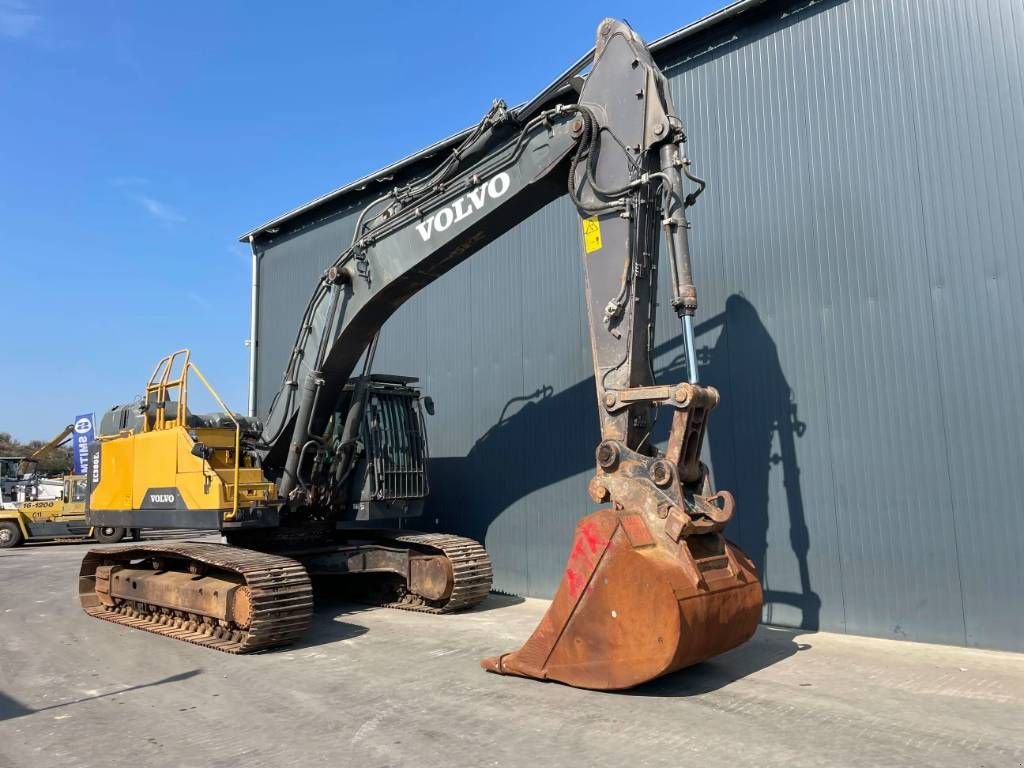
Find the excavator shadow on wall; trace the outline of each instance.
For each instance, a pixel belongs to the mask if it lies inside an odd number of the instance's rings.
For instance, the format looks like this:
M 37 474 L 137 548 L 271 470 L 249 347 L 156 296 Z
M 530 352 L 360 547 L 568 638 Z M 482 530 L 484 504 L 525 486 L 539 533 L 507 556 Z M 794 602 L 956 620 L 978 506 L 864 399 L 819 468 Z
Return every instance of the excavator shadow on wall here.
M 811 587 L 808 560 L 810 544 L 803 503 L 796 445 L 808 426 L 799 420 L 793 393 L 782 370 L 774 341 L 751 303 L 739 294 L 728 297 L 724 312 L 696 326 L 698 342 L 719 330 L 717 337 L 699 349 L 700 379 L 721 389 L 722 402 L 712 415 L 707 448 L 717 486 L 734 492 L 738 511 L 727 533 L 754 561 L 764 584 L 765 622 L 772 624 L 778 606 L 797 609 L 800 619 L 787 621 L 794 629 L 815 630 L 819 627 L 820 599 Z M 595 466 L 591 446 L 598 444 L 594 383 L 589 377 L 556 394 L 549 384 L 506 402 L 495 424 L 478 439 L 466 456 L 431 458 L 431 493 L 427 513 L 450 527 L 456 522 L 460 532 L 485 542 L 489 526 L 523 497 L 567 478 L 581 476 L 579 493 L 585 497 L 587 473 Z M 760 629 L 752 642 L 686 671 L 643 686 L 638 693 L 688 695 L 716 688 L 803 648 L 795 641 L 796 631 Z M 800 591 L 772 590 L 772 570 L 766 570 L 769 525 L 788 525 L 790 544 L 798 566 Z M 656 368 L 658 382 L 683 382 L 687 374 L 679 337 L 656 348 L 655 360 L 669 360 Z M 781 470 L 787 516 L 769 519 L 770 473 Z M 669 418 L 661 418 L 651 437 L 662 444 L 667 438 Z M 446 519 L 445 509 L 462 511 L 459 520 Z M 565 537 L 568 543 L 573 528 L 570 521 Z M 497 478 L 495 467 L 508 467 Z
M 717 486 L 732 490 L 737 499 L 737 519 L 729 533 L 754 561 L 764 584 L 765 622 L 774 623 L 777 606 L 795 607 L 800 613 L 800 622 L 786 621 L 808 631 L 819 629 L 820 598 L 811 588 L 808 558 L 810 541 L 805 514 L 796 445 L 808 426 L 798 418 L 797 403 L 781 367 L 775 343 L 751 302 L 739 295 L 729 296 L 724 312 L 699 324 L 695 329 L 699 337 L 721 328 L 714 346 L 699 348 L 701 379 L 717 385 L 723 392 L 722 400 L 711 419 L 710 457 Z M 784 525 L 786 518 L 770 520 L 769 473 L 781 470 L 788 521 L 790 545 L 798 566 L 799 592 L 772 589 L 772 573 L 767 556 L 769 524 Z

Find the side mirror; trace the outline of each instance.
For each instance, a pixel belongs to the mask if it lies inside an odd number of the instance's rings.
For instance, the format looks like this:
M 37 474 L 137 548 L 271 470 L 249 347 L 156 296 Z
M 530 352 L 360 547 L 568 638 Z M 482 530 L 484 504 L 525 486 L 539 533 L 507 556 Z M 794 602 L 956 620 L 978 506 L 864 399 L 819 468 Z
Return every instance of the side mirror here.
M 428 414 L 432 416 L 435 415 L 435 404 L 433 398 L 429 396 L 423 397 L 423 404 L 424 408 Z

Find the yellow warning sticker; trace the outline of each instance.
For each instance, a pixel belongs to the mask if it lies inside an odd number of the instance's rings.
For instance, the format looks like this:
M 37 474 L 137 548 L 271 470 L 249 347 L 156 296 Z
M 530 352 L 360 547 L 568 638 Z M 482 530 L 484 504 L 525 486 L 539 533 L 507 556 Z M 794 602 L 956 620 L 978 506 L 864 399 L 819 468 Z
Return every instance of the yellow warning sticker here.
M 600 225 L 596 216 L 582 220 L 583 235 L 585 252 L 589 254 L 602 248 L 602 243 Z

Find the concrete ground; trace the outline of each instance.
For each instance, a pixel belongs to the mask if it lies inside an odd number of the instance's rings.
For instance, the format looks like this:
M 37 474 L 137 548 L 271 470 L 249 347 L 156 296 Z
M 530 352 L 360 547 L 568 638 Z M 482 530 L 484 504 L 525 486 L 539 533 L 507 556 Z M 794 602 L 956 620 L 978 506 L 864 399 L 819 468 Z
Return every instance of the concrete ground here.
M 1024 760 L 1024 655 L 762 628 L 746 646 L 627 694 L 603 694 L 484 673 L 477 665 L 482 656 L 518 647 L 546 609 L 545 601 L 492 597 L 472 613 L 440 617 L 359 607 L 328 599 L 319 603 L 311 634 L 298 647 L 257 656 L 234 657 L 91 619 L 79 610 L 75 593 L 77 565 L 87 545 L 31 546 L 0 553 L 0 767 L 225 766 L 613 766 L 1020 766 Z

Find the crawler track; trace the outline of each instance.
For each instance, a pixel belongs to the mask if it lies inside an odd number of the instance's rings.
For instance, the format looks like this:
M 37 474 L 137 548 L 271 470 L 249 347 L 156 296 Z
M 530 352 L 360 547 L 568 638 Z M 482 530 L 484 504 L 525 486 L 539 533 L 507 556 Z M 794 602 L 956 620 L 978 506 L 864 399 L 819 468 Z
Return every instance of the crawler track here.
M 404 591 L 398 599 L 377 603 L 385 607 L 436 614 L 450 613 L 471 607 L 481 602 L 490 592 L 493 574 L 491 562 L 486 551 L 480 543 L 468 538 L 445 534 L 414 534 L 395 537 L 394 541 L 407 545 L 420 552 L 440 552 L 450 560 L 455 584 L 450 595 L 445 601 L 430 601 Z
M 302 635 L 309 626 L 313 605 L 312 587 L 304 566 L 293 559 L 220 544 L 196 543 L 170 543 L 90 550 L 82 562 L 79 584 L 80 600 L 86 613 L 100 619 L 230 653 L 250 653 L 290 643 Z M 235 574 L 249 588 L 252 601 L 252 614 L 248 626 L 244 627 L 182 611 L 128 600 L 117 601 L 113 606 L 103 605 L 96 592 L 96 569 L 103 565 L 123 565 L 155 558 L 183 565 L 189 562 L 200 563 L 223 574 Z
M 84 612 L 99 619 L 229 653 L 244 654 L 289 644 L 301 636 L 310 624 L 313 606 L 313 589 L 305 568 L 297 559 L 237 547 L 206 543 L 157 543 L 90 550 L 82 561 L 79 580 L 80 599 Z M 201 564 L 209 575 L 233 577 L 249 589 L 252 603 L 251 619 L 247 627 L 174 608 L 118 598 L 104 601 L 96 591 L 97 569 L 107 565 L 135 566 L 160 559 L 162 567 L 187 572 L 189 564 Z M 492 565 L 483 546 L 471 539 L 446 534 L 416 534 L 392 537 L 388 540 L 422 553 L 440 553 L 449 559 L 455 584 L 446 600 L 430 601 L 398 587 L 397 596 L 378 600 L 375 604 L 396 609 L 443 615 L 479 604 L 489 593 L 492 581 Z

